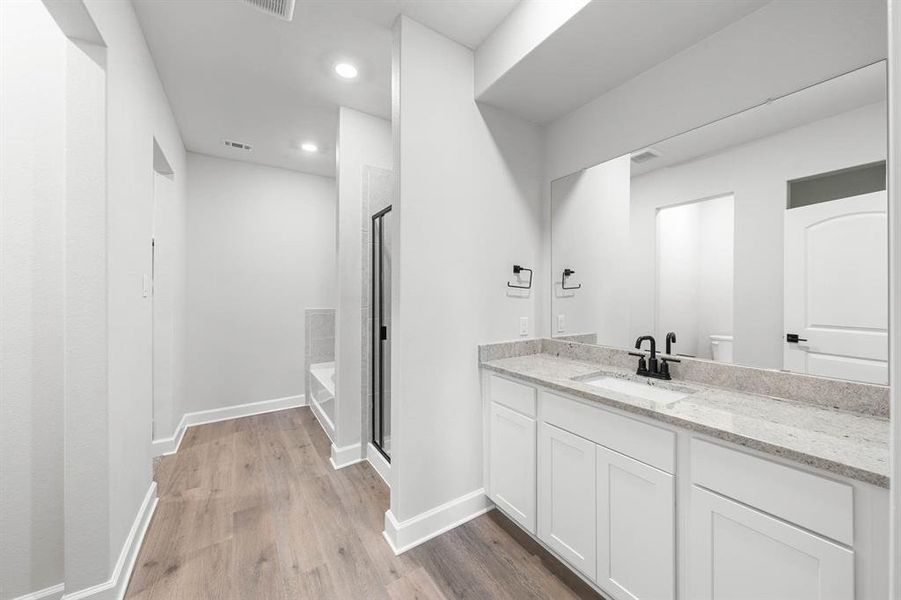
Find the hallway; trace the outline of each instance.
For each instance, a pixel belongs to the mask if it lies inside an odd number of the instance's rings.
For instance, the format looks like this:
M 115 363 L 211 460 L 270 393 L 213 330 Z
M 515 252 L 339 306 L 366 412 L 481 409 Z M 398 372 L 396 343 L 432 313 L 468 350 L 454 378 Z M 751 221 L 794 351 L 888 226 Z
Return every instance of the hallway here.
M 400 556 L 394 556 L 382 536 L 384 514 L 388 507 L 388 488 L 365 461 L 335 472 L 329 464 L 329 441 L 308 408 L 299 408 L 189 428 L 177 454 L 164 457 L 158 469 L 159 503 L 139 554 L 126 599 L 330 598 L 562 598 L 595 597 L 592 591 L 494 510 Z

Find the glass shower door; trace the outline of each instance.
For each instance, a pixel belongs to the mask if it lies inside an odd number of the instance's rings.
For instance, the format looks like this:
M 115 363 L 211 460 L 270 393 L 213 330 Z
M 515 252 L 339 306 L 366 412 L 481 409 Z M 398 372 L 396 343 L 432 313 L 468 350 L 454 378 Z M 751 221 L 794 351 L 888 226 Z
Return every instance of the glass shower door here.
M 372 289 L 372 363 L 371 367 L 372 379 L 372 443 L 390 463 L 390 418 L 391 326 L 391 206 L 372 216 L 372 253 L 371 257 Z

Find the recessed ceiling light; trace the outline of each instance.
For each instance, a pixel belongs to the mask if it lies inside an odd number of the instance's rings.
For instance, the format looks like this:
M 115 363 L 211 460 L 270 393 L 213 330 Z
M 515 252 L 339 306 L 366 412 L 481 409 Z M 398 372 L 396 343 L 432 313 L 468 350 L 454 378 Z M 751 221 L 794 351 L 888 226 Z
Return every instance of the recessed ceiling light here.
M 341 77 L 347 79 L 355 79 L 358 75 L 358 70 L 356 66 L 350 63 L 344 62 L 339 62 L 334 67 L 335 72 Z
M 313 153 L 318 151 L 318 146 L 311 142 L 306 142 L 301 144 L 301 149 L 306 152 Z

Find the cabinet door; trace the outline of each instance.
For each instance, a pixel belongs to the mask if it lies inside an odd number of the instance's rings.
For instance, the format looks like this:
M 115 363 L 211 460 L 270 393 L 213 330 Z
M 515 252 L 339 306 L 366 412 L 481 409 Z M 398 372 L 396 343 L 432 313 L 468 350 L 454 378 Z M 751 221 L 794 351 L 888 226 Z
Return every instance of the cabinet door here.
M 737 598 L 783 600 L 852 600 L 854 596 L 854 556 L 851 550 L 748 507 L 694 486 L 691 499 L 690 578 L 690 598 L 700 600 L 732 600 Z
M 597 446 L 597 552 L 598 556 L 597 583 L 617 598 L 646 600 L 669 600 L 675 597 L 674 481 L 671 475 L 604 447 Z
M 542 422 L 539 465 L 539 538 L 567 561 L 592 579 L 596 577 L 596 533 L 595 476 L 596 444 L 548 424 Z
M 536 518 L 536 421 L 499 404 L 491 402 L 490 440 L 490 497 L 503 511 L 531 533 L 535 534 Z

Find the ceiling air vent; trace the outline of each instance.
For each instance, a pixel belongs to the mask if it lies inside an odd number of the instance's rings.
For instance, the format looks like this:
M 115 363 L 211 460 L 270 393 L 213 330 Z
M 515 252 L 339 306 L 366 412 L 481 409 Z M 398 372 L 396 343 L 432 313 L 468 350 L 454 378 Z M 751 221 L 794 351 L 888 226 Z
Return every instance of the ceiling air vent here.
M 233 148 L 248 151 L 252 150 L 252 145 L 248 144 L 226 139 L 227 140 L 223 140 L 224 145 Z
M 652 148 L 648 148 L 632 153 L 631 158 L 632 163 L 640 164 L 657 158 L 662 154 L 656 150 Z
M 244 0 L 244 2 L 257 8 L 269 14 L 280 18 L 287 21 L 292 21 L 295 5 L 295 0 Z

